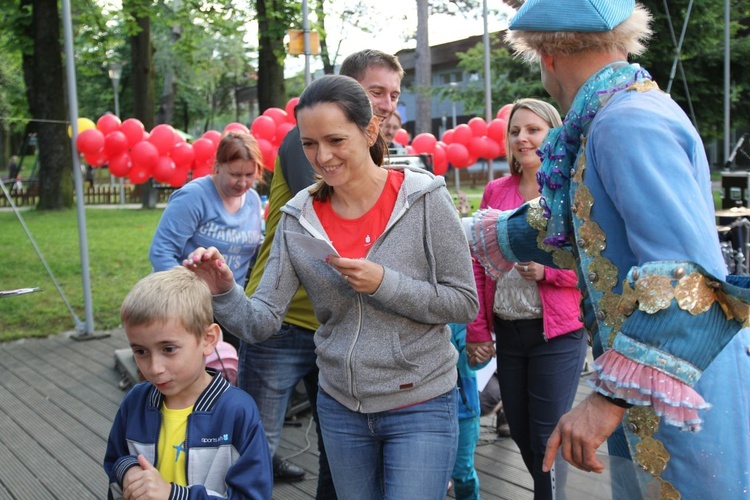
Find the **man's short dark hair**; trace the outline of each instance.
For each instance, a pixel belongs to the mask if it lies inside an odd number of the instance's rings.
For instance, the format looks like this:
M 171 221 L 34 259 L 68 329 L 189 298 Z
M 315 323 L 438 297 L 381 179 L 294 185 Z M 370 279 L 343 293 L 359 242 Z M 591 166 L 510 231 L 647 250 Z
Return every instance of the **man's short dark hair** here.
M 398 73 L 400 79 L 403 79 L 404 71 L 398 59 L 394 56 L 375 49 L 366 49 L 349 55 L 343 62 L 340 68 L 339 74 L 351 77 L 358 81 L 362 80 L 366 71 L 369 67 L 384 67 Z

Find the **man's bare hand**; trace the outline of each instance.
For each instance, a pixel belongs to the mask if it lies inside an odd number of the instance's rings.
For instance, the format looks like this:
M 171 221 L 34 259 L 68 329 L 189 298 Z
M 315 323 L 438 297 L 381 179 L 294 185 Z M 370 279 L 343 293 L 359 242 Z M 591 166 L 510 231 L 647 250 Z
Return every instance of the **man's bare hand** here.
M 563 458 L 574 466 L 587 472 L 601 473 L 604 469 L 604 464 L 596 458 L 596 452 L 599 447 L 614 431 L 621 422 L 625 409 L 613 404 L 601 395 L 593 392 L 583 402 L 564 415 L 560 420 L 548 441 L 542 469 L 547 473 L 554 463 L 558 449 L 561 450 Z

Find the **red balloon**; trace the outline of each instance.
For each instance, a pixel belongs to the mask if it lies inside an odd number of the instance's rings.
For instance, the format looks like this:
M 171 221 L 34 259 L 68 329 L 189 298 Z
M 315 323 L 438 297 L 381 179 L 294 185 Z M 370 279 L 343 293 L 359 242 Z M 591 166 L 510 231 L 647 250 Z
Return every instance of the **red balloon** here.
M 168 156 L 160 156 L 157 160 L 155 167 L 153 168 L 152 175 L 156 181 L 163 183 L 167 183 L 172 177 L 175 174 L 176 168 L 174 161 Z
M 480 117 L 474 117 L 469 120 L 468 124 L 471 129 L 473 133 L 474 137 L 481 137 L 487 135 L 487 129 L 488 125 L 484 119 Z
M 84 154 L 85 162 L 89 165 L 93 167 L 100 167 L 104 165 L 107 161 L 107 156 L 103 151 L 92 155 L 88 154 Z
M 131 183 L 136 184 L 142 184 L 146 182 L 150 177 L 150 170 L 143 165 L 133 164 L 128 174 L 128 177 Z
M 417 155 L 418 153 L 412 145 L 406 145 L 405 147 L 408 155 Z
M 503 119 L 507 121 L 513 106 L 513 104 L 506 104 L 499 109 L 497 113 L 496 118 Z
M 170 156 L 178 168 L 182 168 L 186 170 L 191 170 L 195 157 L 193 146 L 185 142 L 180 142 L 173 147 L 170 153 Z
M 501 156 L 501 150 L 500 146 L 496 141 L 489 137 L 485 137 L 484 140 L 486 144 L 487 152 L 487 159 L 493 159 L 497 158 Z
M 182 143 L 186 142 L 184 137 L 179 133 L 175 130 L 174 139 L 174 145 L 177 145 L 178 143 Z
M 448 161 L 456 168 L 466 168 L 469 164 L 468 162 L 470 157 L 468 149 L 462 144 L 454 142 L 454 143 L 448 145 L 446 152 Z
M 147 174 L 147 178 L 149 177 L 159 158 L 159 152 L 155 145 L 147 141 L 141 141 L 133 147 L 131 153 L 132 167 L 130 176 L 132 180 L 133 175 L 132 170 L 138 169 L 141 170 L 145 170 Z
M 275 146 L 280 146 L 286 136 L 291 129 L 295 126 L 293 123 L 287 121 L 278 125 L 276 129 L 275 140 Z
M 197 166 L 193 169 L 192 174 L 193 179 L 195 179 L 209 175 L 212 173 L 212 166 L 200 165 L 202 166 Z
M 209 130 L 204 133 L 202 137 L 209 140 L 214 144 L 216 148 L 221 140 L 222 135 L 220 132 L 213 130 Z
M 291 122 L 296 124 L 296 120 L 294 112 L 294 109 L 299 101 L 299 97 L 293 97 L 286 103 L 285 110 L 287 114 L 287 120 Z
M 104 134 L 97 129 L 87 129 L 78 134 L 76 141 L 76 146 L 79 151 L 85 155 L 95 155 L 101 153 L 104 147 Z
M 455 129 L 449 129 L 444 132 L 441 138 L 442 142 L 443 142 L 447 145 L 451 144 L 453 142 L 454 130 Z
M 112 132 L 120 130 L 121 126 L 121 120 L 115 114 L 108 113 L 103 115 L 98 119 L 96 124 L 96 128 L 102 132 L 105 136 Z
M 224 133 L 226 133 L 230 131 L 237 131 L 248 134 L 250 133 L 250 130 L 243 124 L 238 122 L 234 122 L 229 124 L 224 128 Z
M 277 127 L 281 124 L 288 121 L 287 118 L 287 112 L 279 108 L 273 107 L 265 110 L 262 114 L 263 116 L 267 116 L 271 117 L 274 121 Z
M 467 124 L 460 124 L 454 129 L 454 133 L 452 138 L 452 142 L 461 144 L 468 147 L 472 138 L 474 137 L 473 131 L 471 129 Z
M 130 118 L 121 123 L 120 129 L 125 135 L 128 141 L 128 145 L 131 149 L 136 144 L 144 140 L 145 131 L 145 127 L 138 119 Z
M 271 117 L 261 115 L 254 120 L 251 126 L 251 133 L 257 140 L 264 139 L 272 143 L 276 130 L 276 125 L 274 121 Z
M 213 164 L 214 159 L 216 152 L 216 145 L 210 140 L 206 138 L 200 138 L 193 142 L 192 146 L 194 153 L 194 157 L 196 165 L 200 165 Z
M 187 182 L 189 170 L 188 169 L 177 167 L 172 177 L 166 182 L 171 186 L 175 188 L 183 186 Z
M 503 119 L 497 118 L 492 120 L 489 124 L 487 128 L 487 136 L 492 139 L 499 144 L 504 143 L 506 135 L 507 129 L 507 122 Z
M 401 128 L 396 133 L 394 137 L 393 142 L 400 144 L 403 146 L 407 145 L 409 142 L 409 137 L 408 133 L 405 129 Z
M 474 137 L 470 142 L 468 149 L 469 152 L 472 156 L 480 158 L 485 158 L 488 153 L 485 142 L 482 137 Z
M 435 151 L 433 155 L 433 173 L 436 175 L 443 175 L 447 172 L 448 164 L 447 154 L 444 147 L 438 143 L 435 148 Z
M 131 155 L 127 153 L 123 153 L 109 160 L 108 166 L 109 172 L 113 175 L 117 177 L 123 177 L 127 176 L 132 166 Z
M 273 171 L 277 154 L 277 150 L 270 141 L 263 139 L 257 139 L 258 145 L 262 156 L 262 160 L 264 167 L 268 170 Z
M 103 150 L 108 158 L 113 158 L 128 151 L 128 142 L 127 138 L 123 132 L 117 130 L 109 133 L 105 136 L 104 148 Z
M 505 142 L 503 142 L 498 144 L 499 148 L 500 148 L 499 152 L 498 157 L 506 157 L 507 155 Z
M 420 153 L 432 154 L 434 152 L 436 143 L 437 141 L 433 134 L 429 133 L 423 133 L 418 135 L 412 140 L 412 145 L 417 152 Z
M 172 126 L 165 124 L 160 124 L 152 129 L 149 136 L 148 141 L 155 145 L 160 155 L 167 155 L 174 145 L 175 143 L 175 132 Z

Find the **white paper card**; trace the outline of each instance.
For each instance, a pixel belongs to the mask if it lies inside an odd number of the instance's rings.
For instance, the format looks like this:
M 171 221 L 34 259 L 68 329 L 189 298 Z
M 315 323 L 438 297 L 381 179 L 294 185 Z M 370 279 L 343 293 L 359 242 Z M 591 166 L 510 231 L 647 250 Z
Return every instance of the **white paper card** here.
M 315 238 L 306 234 L 284 231 L 289 244 L 308 253 L 315 258 L 325 261 L 329 255 L 339 256 L 339 255 L 335 248 L 328 241 Z

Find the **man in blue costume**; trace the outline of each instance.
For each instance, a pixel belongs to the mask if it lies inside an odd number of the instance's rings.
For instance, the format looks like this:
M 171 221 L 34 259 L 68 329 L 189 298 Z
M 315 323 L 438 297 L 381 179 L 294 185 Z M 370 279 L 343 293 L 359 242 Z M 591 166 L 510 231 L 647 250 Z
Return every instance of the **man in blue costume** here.
M 596 363 L 590 384 L 595 391 L 563 417 L 548 442 L 544 468 L 549 470 L 559 449 L 566 460 L 582 470 L 601 472 L 605 466 L 596 458 L 596 449 L 607 439 L 610 454 L 632 458 L 658 480 L 662 498 L 740 498 L 750 492 L 750 394 L 745 383 L 750 378 L 750 347 L 748 291 L 726 283 L 743 281 L 727 276 L 716 233 L 708 163 L 701 139 L 682 110 L 653 82 L 645 69 L 627 62 L 628 54 L 641 54 L 650 35 L 650 12 L 632 0 L 527 0 L 510 23 L 509 42 L 520 55 L 540 63 L 543 85 L 566 115 L 563 126 L 551 130 L 541 151 L 543 162 L 539 176 L 542 198 L 509 212 L 487 211 L 476 215 L 470 230 L 474 253 L 491 273 L 504 273 L 511 262 L 531 261 L 577 269 L 583 298 L 583 322 L 591 334 Z

